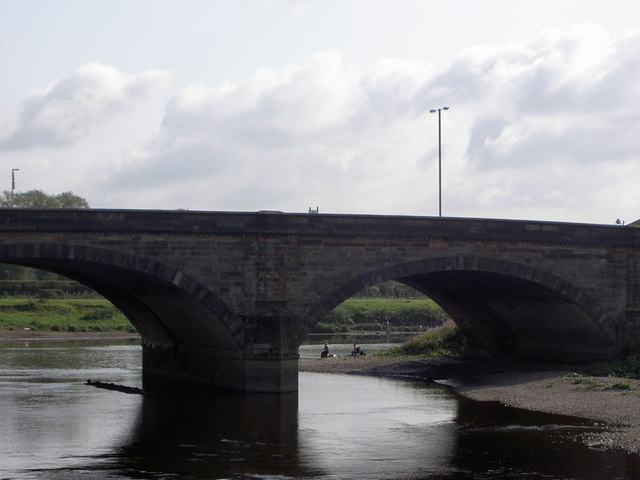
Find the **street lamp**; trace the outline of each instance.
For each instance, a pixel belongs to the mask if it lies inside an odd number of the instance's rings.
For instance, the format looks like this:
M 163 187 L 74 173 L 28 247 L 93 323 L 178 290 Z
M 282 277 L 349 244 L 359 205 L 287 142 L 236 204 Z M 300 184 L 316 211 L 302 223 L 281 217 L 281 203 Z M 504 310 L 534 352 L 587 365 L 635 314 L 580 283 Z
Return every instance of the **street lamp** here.
M 439 157 L 438 167 L 439 177 L 439 216 L 442 217 L 442 189 L 441 160 L 441 111 L 449 109 L 448 105 L 440 108 L 430 110 L 430 113 L 438 113 L 438 135 Z
M 20 170 L 16 168 L 14 168 L 12 169 L 11 170 L 12 185 L 11 192 L 11 204 L 12 208 L 14 204 L 15 181 L 15 172 Z

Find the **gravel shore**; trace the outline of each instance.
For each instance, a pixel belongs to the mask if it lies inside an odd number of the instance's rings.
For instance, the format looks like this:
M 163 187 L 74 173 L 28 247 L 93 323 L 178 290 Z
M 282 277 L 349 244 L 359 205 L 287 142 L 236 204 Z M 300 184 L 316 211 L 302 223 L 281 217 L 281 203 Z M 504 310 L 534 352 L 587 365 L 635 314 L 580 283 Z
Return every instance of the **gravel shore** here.
M 574 374 L 576 366 L 527 362 L 511 359 L 436 359 L 410 360 L 394 358 L 369 356 L 364 357 L 336 357 L 325 359 L 301 359 L 299 365 L 301 371 L 331 373 L 356 374 L 435 381 L 449 386 L 461 395 L 474 400 L 498 402 L 504 405 L 536 411 L 586 418 L 606 424 L 608 428 L 601 433 L 586 440 L 591 447 L 622 450 L 640 454 L 640 380 L 600 377 L 590 377 Z

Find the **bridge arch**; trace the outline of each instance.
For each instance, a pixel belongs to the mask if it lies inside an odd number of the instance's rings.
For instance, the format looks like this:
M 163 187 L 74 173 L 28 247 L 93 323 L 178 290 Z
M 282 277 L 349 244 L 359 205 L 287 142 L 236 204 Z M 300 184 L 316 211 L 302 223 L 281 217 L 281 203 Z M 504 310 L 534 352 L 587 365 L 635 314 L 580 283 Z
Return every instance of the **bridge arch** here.
M 365 288 L 389 280 L 394 280 L 407 284 L 435 300 L 465 332 L 475 348 L 486 351 L 570 361 L 593 360 L 594 356 L 608 357 L 615 351 L 616 335 L 615 323 L 595 301 L 578 288 L 558 276 L 525 264 L 491 258 L 467 256 L 451 256 L 408 262 L 374 271 L 342 285 L 315 305 L 304 322 L 310 327 L 339 304 Z
M 0 244 L 0 262 L 25 266 L 51 271 L 75 280 L 90 287 L 112 302 L 131 322 L 140 334 L 145 345 L 151 347 L 158 346 L 175 347 L 181 344 L 202 345 L 223 350 L 241 350 L 244 339 L 244 329 L 242 324 L 223 302 L 198 282 L 178 269 L 151 258 L 109 249 L 77 244 L 44 242 L 14 242 Z

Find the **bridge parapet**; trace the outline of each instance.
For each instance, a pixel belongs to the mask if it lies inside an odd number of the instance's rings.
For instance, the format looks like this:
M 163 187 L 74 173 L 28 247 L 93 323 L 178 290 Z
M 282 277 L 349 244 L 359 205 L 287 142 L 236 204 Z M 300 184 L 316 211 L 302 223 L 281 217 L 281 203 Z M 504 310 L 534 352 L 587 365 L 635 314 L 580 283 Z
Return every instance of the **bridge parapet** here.
M 270 212 L 210 212 L 135 210 L 65 209 L 44 210 L 22 209 L 0 209 L 0 232 L 43 232 L 122 233 L 194 235 L 281 235 L 324 237 L 346 236 L 353 237 L 364 236 L 368 237 L 470 239 L 516 242 L 618 246 L 639 245 L 640 231 L 633 228 L 637 222 L 626 227 L 588 224 L 518 220 L 401 216 L 326 214 L 305 214 Z

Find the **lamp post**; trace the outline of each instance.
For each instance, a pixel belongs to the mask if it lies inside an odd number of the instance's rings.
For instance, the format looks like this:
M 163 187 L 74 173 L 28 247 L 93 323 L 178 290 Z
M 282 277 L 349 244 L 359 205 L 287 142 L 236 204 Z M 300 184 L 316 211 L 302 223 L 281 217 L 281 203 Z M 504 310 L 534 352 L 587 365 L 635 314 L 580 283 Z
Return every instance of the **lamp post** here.
M 20 170 L 18 168 L 14 168 L 12 169 L 11 170 L 12 185 L 11 192 L 11 205 L 13 208 L 14 202 L 15 182 L 15 172 Z
M 449 109 L 448 105 L 440 108 L 430 110 L 430 113 L 438 113 L 438 139 L 439 155 L 438 170 L 439 178 L 438 182 L 439 186 L 439 217 L 443 216 L 442 215 L 442 173 L 441 160 L 441 111 Z

